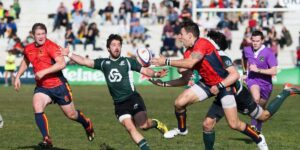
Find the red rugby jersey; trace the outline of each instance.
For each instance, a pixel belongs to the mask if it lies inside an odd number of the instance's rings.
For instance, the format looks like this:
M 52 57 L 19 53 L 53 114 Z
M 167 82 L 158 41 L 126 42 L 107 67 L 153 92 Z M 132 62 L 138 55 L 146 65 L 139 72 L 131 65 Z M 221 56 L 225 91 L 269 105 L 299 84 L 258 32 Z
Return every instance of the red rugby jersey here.
M 26 57 L 30 62 L 32 64 L 34 73 L 36 73 L 42 70 L 51 67 L 54 63 L 55 65 L 55 58 L 62 55 L 58 45 L 51 41 L 47 39 L 44 45 L 40 46 L 36 46 L 34 42 L 30 44 L 27 45 L 24 50 L 24 57 Z M 66 82 L 66 80 L 63 75 L 61 71 L 45 75 L 42 79 L 39 80 L 35 79 L 36 81 L 37 86 L 39 86 L 47 88 L 51 88 L 56 87 L 60 85 L 64 82 Z
M 204 38 L 199 38 L 192 47 L 188 48 L 185 52 L 184 55 L 184 59 L 189 58 L 192 52 L 197 52 L 204 56 L 202 60 L 196 64 L 194 65 L 193 70 L 197 70 L 199 74 L 202 78 L 205 84 L 210 85 L 210 86 L 215 85 L 219 83 L 225 78 L 227 77 L 228 73 L 224 68 L 222 61 L 214 45 L 208 40 Z

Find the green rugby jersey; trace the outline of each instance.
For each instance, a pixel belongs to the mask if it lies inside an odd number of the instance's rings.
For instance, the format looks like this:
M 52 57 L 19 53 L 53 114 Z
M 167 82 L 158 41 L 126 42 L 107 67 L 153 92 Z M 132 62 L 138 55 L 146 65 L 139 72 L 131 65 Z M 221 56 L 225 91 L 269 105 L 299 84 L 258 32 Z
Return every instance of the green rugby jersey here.
M 233 66 L 233 62 L 232 61 L 227 54 L 223 51 L 218 51 L 224 65 L 224 67 L 225 69 L 231 66 Z M 242 80 L 238 80 L 235 84 L 235 87 L 237 91 L 237 94 L 241 91 L 243 87 L 242 85 L 242 83 L 243 85 Z
M 131 95 L 135 93 L 136 93 L 135 88 L 133 81 L 133 71 L 140 72 L 140 71 L 142 67 L 135 59 L 124 57 L 119 57 L 119 58 L 115 60 L 108 58 L 99 58 L 94 60 L 94 69 L 101 70 L 104 74 L 107 84 L 110 93 L 115 103 L 121 102 L 123 101 Z

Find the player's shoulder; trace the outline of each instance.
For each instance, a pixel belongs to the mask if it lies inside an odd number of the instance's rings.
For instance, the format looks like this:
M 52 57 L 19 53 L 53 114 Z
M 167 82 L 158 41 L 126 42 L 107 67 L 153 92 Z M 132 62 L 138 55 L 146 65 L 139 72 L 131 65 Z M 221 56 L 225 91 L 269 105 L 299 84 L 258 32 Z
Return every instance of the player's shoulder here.
M 53 47 L 58 48 L 59 46 L 54 42 L 48 39 L 47 39 L 45 43 L 45 46 L 49 47 Z
M 29 50 L 36 48 L 35 45 L 35 43 L 33 42 L 29 44 L 28 44 L 24 47 L 24 51 L 25 55 Z

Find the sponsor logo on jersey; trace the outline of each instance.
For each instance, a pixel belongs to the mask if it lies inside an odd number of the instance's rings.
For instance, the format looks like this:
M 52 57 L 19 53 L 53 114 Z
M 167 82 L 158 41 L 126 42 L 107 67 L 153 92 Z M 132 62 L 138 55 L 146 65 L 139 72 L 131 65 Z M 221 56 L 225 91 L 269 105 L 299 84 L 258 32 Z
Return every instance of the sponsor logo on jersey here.
M 118 70 L 119 69 L 114 68 L 110 70 L 109 77 L 108 78 L 110 82 L 120 82 L 122 80 L 122 76 Z
M 108 64 L 112 63 L 109 61 L 104 62 L 107 64 Z

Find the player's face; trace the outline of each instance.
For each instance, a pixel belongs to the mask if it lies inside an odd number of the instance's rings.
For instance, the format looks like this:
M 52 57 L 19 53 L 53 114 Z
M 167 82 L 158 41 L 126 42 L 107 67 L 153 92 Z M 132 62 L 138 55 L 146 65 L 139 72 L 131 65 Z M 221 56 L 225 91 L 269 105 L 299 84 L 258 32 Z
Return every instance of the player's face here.
M 121 44 L 119 40 L 112 40 L 112 42 L 111 42 L 108 50 L 112 58 L 118 58 L 120 56 L 121 52 Z
M 180 33 L 178 37 L 179 39 L 182 43 L 185 48 L 189 48 L 191 46 L 190 42 L 191 44 L 191 34 L 187 33 L 185 29 L 183 28 L 182 27 Z
M 45 43 L 46 39 L 46 31 L 42 29 L 39 29 L 39 28 L 35 30 L 34 37 L 35 42 L 39 45 L 43 45 Z
M 251 39 L 253 48 L 256 50 L 258 50 L 260 47 L 261 49 L 261 47 L 263 43 L 263 38 L 262 40 L 261 36 L 252 36 Z

